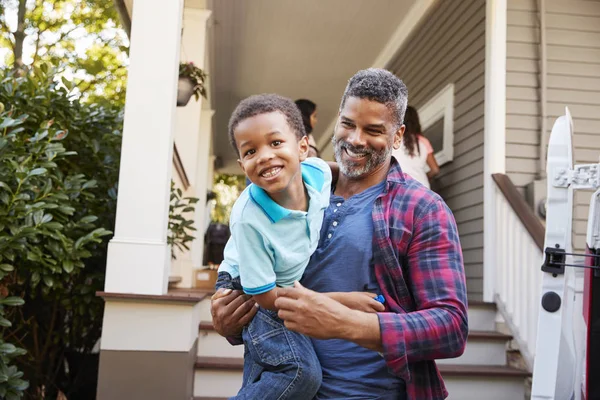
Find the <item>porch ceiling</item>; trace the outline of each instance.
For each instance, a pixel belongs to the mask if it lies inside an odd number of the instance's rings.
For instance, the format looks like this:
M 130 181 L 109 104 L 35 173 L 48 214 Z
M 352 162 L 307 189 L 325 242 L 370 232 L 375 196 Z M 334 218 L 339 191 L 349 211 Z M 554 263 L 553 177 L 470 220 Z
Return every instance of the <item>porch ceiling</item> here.
M 236 156 L 228 144 L 227 131 L 228 118 L 238 102 L 249 95 L 268 92 L 275 92 L 293 99 L 308 98 L 317 103 L 319 122 L 314 133 L 317 140 L 325 133 L 336 114 L 340 99 L 347 80 L 358 70 L 372 65 L 416 0 L 326 0 L 278 0 L 209 0 L 207 5 L 213 12 L 211 51 L 212 105 L 216 112 L 214 130 L 214 152 L 223 162 L 221 171 L 231 173 L 242 173 L 236 162 Z

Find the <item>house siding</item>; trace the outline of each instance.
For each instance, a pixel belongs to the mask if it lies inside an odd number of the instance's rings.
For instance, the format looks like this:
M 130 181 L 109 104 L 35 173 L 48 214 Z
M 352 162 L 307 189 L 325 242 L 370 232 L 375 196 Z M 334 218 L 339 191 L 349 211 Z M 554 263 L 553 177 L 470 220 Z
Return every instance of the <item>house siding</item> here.
M 413 33 L 389 68 L 406 83 L 409 91 L 409 103 L 418 108 L 448 84 L 453 83 L 455 87 L 454 110 L 454 160 L 441 167 L 441 172 L 433 184 L 433 189 L 441 195 L 452 210 L 457 222 L 463 251 L 469 300 L 481 300 L 483 295 L 483 159 L 485 44 L 485 0 L 466 0 L 460 2 L 440 1 L 432 8 L 422 24 Z
M 549 132 L 556 118 L 564 114 L 565 105 L 569 107 L 574 121 L 574 163 L 595 163 L 599 161 L 600 151 L 600 1 L 584 0 L 545 0 L 546 40 L 546 94 L 547 128 Z M 539 139 L 541 127 L 540 72 L 540 30 L 537 0 L 509 0 L 507 19 L 507 74 L 506 157 L 507 173 L 521 190 L 536 177 L 539 155 Z M 584 249 L 589 203 L 592 191 L 576 191 L 573 216 L 573 247 L 578 250 Z

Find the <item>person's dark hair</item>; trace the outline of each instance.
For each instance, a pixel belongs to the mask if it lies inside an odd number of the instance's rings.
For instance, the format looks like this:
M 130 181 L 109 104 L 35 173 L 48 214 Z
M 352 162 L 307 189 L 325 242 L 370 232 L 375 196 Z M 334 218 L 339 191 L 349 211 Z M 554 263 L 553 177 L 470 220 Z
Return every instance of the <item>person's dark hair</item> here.
M 349 80 L 341 101 L 340 110 L 342 110 L 348 97 L 355 97 L 378 102 L 387 106 L 390 110 L 394 118 L 394 123 L 399 127 L 402 123 L 407 105 L 408 97 L 408 91 L 406 85 L 400 79 L 390 72 L 384 69 L 371 68 L 359 71 Z
M 417 110 L 413 106 L 408 106 L 405 115 L 404 119 L 405 131 L 402 139 L 405 147 L 411 157 L 415 156 L 415 149 L 420 155 L 420 150 L 418 144 L 418 135 L 422 133 L 421 128 L 419 117 Z
M 240 102 L 230 117 L 228 129 L 229 139 L 231 145 L 239 156 L 239 152 L 237 146 L 234 135 L 234 129 L 244 120 L 262 114 L 274 112 L 279 112 L 283 114 L 292 131 L 296 134 L 297 139 L 299 140 L 306 135 L 301 114 L 298 108 L 291 99 L 275 94 L 260 94 L 248 97 Z
M 316 110 L 316 104 L 310 100 L 304 99 L 299 99 L 295 101 L 295 103 L 299 109 L 302 115 L 302 119 L 304 124 L 305 131 L 307 135 L 312 133 L 313 128 L 311 125 L 311 116 Z

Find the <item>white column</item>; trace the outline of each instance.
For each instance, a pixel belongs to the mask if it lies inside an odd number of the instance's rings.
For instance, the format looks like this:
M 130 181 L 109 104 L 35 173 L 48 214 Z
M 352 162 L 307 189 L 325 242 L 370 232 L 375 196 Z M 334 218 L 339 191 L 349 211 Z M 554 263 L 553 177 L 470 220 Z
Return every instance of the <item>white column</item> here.
M 198 220 L 196 216 L 204 213 L 206 201 L 206 187 L 205 183 L 207 151 L 207 143 L 204 137 L 205 133 L 203 126 L 204 120 L 212 118 L 213 111 L 204 109 L 206 99 L 201 98 L 197 101 L 193 96 L 186 106 L 177 108 L 176 131 L 175 142 L 191 187 L 186 194 L 199 198 L 194 217 L 194 225 L 197 229 L 195 242 L 203 241 L 203 232 L 202 219 Z M 206 36 L 207 23 L 212 11 L 198 9 L 184 8 L 183 19 L 182 49 L 181 56 L 181 62 L 191 62 L 206 71 Z M 178 271 L 182 280 L 178 287 L 193 287 L 193 268 L 196 264 L 193 250 L 197 243 L 193 243 L 190 251 L 186 251 L 177 258 Z M 204 172 L 199 175 L 199 170 Z M 202 168 L 197 167 L 201 164 Z
M 197 101 L 193 96 L 185 107 L 177 107 L 175 140 L 182 162 L 191 185 L 194 185 L 196 178 L 196 151 L 199 138 L 201 116 L 203 99 L 202 97 Z M 192 62 L 197 66 L 206 71 L 205 67 L 206 43 L 206 28 L 208 19 L 212 11 L 197 9 L 185 8 L 183 15 L 183 28 L 181 42 L 181 52 L 180 57 L 182 62 Z
M 506 58 L 507 0 L 486 0 L 486 48 L 485 71 L 484 163 L 484 281 L 483 294 L 484 300 L 490 302 L 494 301 L 495 283 L 495 272 L 497 261 L 496 250 L 497 246 L 496 235 L 495 206 L 493 173 L 505 173 L 505 145 L 506 105 Z
M 105 291 L 141 294 L 165 294 L 167 289 L 170 251 L 166 243 L 170 186 L 172 165 L 173 134 L 175 123 L 175 112 L 183 4 L 184 0 L 146 0 L 136 2 L 133 10 L 129 68 L 119 183 L 115 235 L 109 244 L 108 253 Z
M 214 114 L 214 110 L 203 109 L 200 124 L 200 132 L 197 150 L 197 154 L 196 179 L 194 183 L 199 201 L 195 213 L 195 226 L 197 230 L 196 237 L 192 245 L 192 262 L 195 267 L 199 267 L 203 265 L 202 261 L 203 259 L 204 230 L 206 223 L 206 194 L 209 187 L 212 187 L 212 169 L 213 158 L 210 153 L 211 149 L 212 135 L 212 118 Z

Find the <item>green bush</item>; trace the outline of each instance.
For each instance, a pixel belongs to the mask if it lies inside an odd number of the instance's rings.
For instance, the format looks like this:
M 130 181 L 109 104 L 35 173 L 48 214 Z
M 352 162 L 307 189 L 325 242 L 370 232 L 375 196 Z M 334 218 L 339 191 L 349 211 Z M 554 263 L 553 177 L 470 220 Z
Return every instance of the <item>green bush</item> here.
M 71 85 L 68 81 L 56 82 L 53 71 L 43 67 L 18 76 L 8 70 L 0 70 L 0 398 L 17 399 L 23 396 L 34 399 L 55 398 L 61 390 L 70 400 L 94 398 L 97 373 L 97 355 L 91 355 L 101 335 L 103 300 L 95 296 L 95 292 L 103 289 L 108 238 L 114 228 L 123 112 L 120 106 L 100 106 L 79 103 L 71 94 Z M 185 248 L 191 238 L 192 224 L 177 211 L 193 212 L 194 199 L 183 198 L 176 192 L 172 192 L 169 244 Z
M 107 237 L 114 223 L 122 114 L 120 110 L 83 105 L 70 99 L 68 86 L 53 83 L 53 72 L 39 68 L 34 73 L 19 77 L 2 70 L 0 84 L 0 101 L 5 107 L 0 116 L 0 263 L 0 297 L 17 296 L 25 300 L 24 306 L 0 310 L 6 321 L 0 339 L 27 351 L 22 357 L 13 358 L 30 383 L 28 393 L 30 398 L 54 398 L 59 390 L 77 397 L 78 386 L 83 385 L 81 372 L 67 366 L 70 353 L 90 353 L 100 337 L 103 303 L 94 293 L 103 287 Z M 2 379 L 3 367 L 0 363 L 0 396 L 4 391 L 15 399 L 26 387 L 20 382 L 16 385 Z M 16 372 L 7 359 L 4 368 Z

